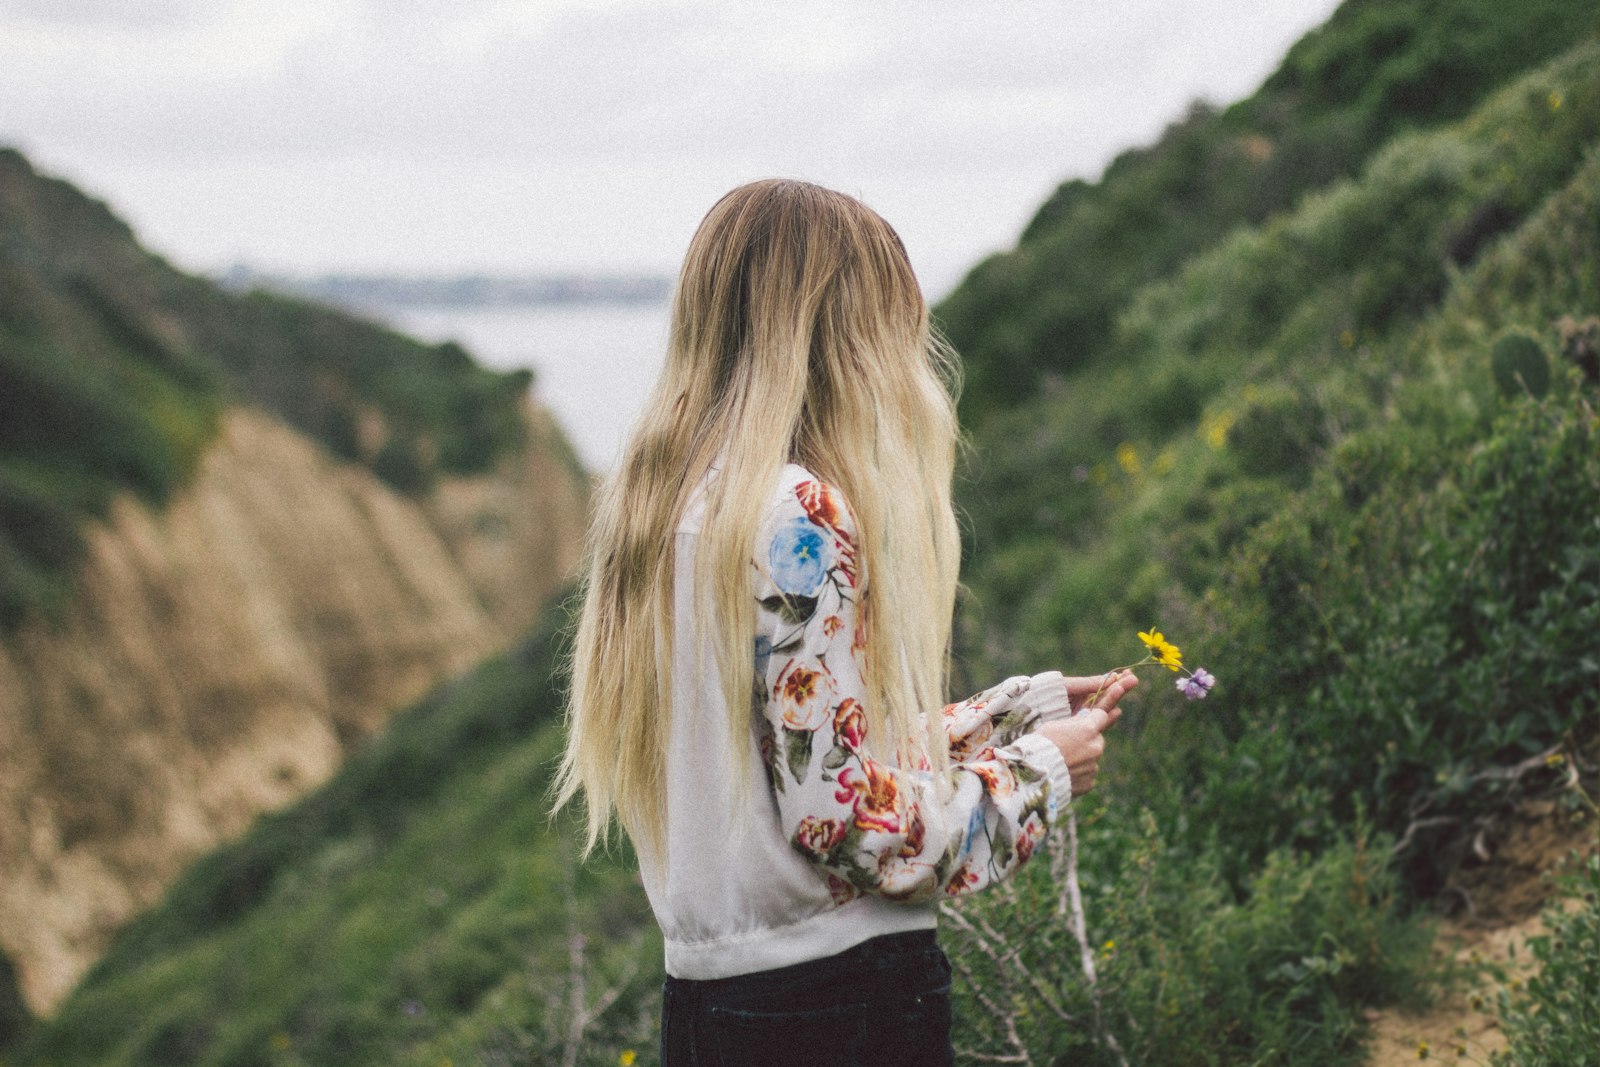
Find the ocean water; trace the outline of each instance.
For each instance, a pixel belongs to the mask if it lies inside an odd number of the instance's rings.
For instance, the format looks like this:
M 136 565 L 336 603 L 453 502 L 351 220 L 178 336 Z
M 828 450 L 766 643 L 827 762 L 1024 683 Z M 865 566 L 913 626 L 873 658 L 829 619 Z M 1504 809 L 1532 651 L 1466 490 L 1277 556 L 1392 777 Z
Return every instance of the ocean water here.
M 534 395 L 554 412 L 586 467 L 595 473 L 609 470 L 658 373 L 665 351 L 670 305 L 664 301 L 657 303 L 597 304 L 554 304 L 513 307 L 475 308 L 409 306 L 385 309 L 376 316 L 403 332 L 429 342 L 456 340 L 482 364 L 499 369 L 532 368 L 535 373 Z

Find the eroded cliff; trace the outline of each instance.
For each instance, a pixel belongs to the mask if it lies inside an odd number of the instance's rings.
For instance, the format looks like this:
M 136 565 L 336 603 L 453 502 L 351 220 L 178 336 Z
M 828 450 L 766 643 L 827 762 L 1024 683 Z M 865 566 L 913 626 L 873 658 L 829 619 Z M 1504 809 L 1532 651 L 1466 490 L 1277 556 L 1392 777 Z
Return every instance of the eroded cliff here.
M 122 494 L 105 522 L 90 525 L 78 594 L 59 620 L 32 620 L 0 640 L 0 950 L 14 962 L 24 998 L 34 1011 L 46 1014 L 95 960 L 119 928 L 158 897 L 187 862 L 244 828 L 255 815 L 301 795 L 331 775 L 349 748 L 381 727 L 388 714 L 481 658 L 529 623 L 541 602 L 570 576 L 579 553 L 585 486 L 546 414 L 527 405 L 528 443 L 482 475 L 446 478 L 420 499 L 396 493 L 361 465 L 339 461 L 285 424 L 253 409 L 232 407 L 194 477 L 161 509 Z

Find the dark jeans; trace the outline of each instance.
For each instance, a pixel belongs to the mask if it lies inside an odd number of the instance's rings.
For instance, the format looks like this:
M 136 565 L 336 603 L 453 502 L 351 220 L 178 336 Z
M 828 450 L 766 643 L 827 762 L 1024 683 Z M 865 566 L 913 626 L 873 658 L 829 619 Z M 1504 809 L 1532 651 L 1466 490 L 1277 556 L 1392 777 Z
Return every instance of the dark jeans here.
M 661 1042 L 663 1067 L 878 1067 L 938 1067 L 952 1064 L 949 965 L 931 930 L 877 936 L 840 954 L 777 969 L 723 979 L 698 981 L 668 978 L 664 987 Z

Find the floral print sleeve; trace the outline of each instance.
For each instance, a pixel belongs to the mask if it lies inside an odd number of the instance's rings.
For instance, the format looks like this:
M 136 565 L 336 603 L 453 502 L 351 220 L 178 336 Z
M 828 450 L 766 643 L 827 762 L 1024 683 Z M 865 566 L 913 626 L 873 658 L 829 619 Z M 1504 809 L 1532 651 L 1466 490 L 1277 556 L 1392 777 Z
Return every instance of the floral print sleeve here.
M 754 708 L 761 749 L 785 832 L 796 849 L 825 869 L 833 895 L 840 903 L 864 892 L 911 902 L 974 891 L 1009 874 L 1028 858 L 1071 793 L 1065 765 L 1053 744 L 1029 731 L 1043 719 L 1070 712 L 1064 681 L 1058 673 L 1013 678 L 943 711 L 951 748 L 951 766 L 943 789 L 929 770 L 907 769 L 875 758 L 867 743 L 860 662 L 862 633 L 857 597 L 859 571 L 854 524 L 837 490 L 816 479 L 801 480 L 767 516 L 756 560 L 758 603 Z

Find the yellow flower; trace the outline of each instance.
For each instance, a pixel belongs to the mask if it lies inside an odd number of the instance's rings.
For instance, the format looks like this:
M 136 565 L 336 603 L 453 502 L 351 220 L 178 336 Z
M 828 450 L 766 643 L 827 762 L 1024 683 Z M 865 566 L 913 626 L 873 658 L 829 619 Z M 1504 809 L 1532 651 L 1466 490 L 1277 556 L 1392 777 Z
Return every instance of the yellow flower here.
M 1416 1052 L 1416 1058 L 1420 1060 L 1428 1059 L 1430 1052 L 1430 1047 L 1429 1042 L 1425 1041 L 1419 1041 Z
M 1118 464 L 1125 473 L 1130 476 L 1135 476 L 1139 474 L 1141 467 L 1139 455 L 1135 446 L 1129 443 L 1123 443 L 1116 449 L 1116 459 Z
M 633 1067 L 638 1057 L 634 1049 L 628 1049 L 623 1051 L 619 1057 L 619 1061 L 620 1067 Z
M 1201 432 L 1211 448 L 1215 450 L 1220 450 L 1226 446 L 1228 434 L 1236 420 L 1236 415 L 1231 412 L 1223 412 L 1209 416 L 1202 421 Z
M 1153 630 L 1149 632 L 1139 632 L 1138 636 L 1158 663 L 1176 672 L 1182 667 L 1181 650 L 1170 642 L 1158 631 Z

